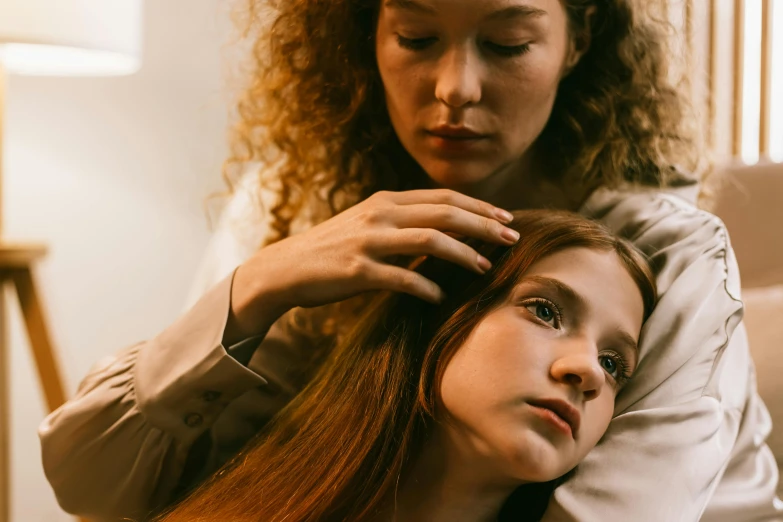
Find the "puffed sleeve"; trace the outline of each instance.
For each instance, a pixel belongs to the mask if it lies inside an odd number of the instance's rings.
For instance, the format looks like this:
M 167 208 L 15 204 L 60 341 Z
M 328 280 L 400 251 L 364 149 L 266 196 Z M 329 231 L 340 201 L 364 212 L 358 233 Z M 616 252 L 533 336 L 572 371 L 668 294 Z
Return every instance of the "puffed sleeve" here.
M 642 331 L 640 360 L 635 376 L 617 398 L 615 416 L 602 440 L 577 468 L 573 477 L 555 491 L 543 522 L 629 520 L 640 522 L 783 520 L 783 507 L 775 498 L 778 468 L 764 441 L 770 430 L 770 421 L 756 392 L 754 374 L 742 320 L 743 310 L 738 269 L 725 227 L 720 220 L 674 196 L 657 193 L 599 197 L 585 211 L 635 243 L 652 258 L 661 299 Z
M 155 338 L 128 348 L 95 366 L 79 387 L 77 395 L 47 417 L 39 428 L 44 469 L 60 504 L 66 511 L 99 520 L 115 520 L 119 517 L 144 517 L 153 509 L 171 500 L 172 492 L 177 485 L 192 445 L 205 431 L 210 430 L 230 402 L 252 389 L 266 385 L 264 377 L 250 370 L 228 354 L 221 341 L 229 306 L 231 277 L 227 277 L 209 292 L 186 314 Z
M 254 252 L 267 229 L 258 206 L 257 171 L 248 171 L 221 215 L 221 219 L 202 260 L 185 312 L 177 321 L 153 339 L 128 347 L 95 365 L 80 384 L 76 396 L 46 418 L 39 427 L 44 470 L 63 510 L 95 520 L 144 519 L 153 510 L 172 501 L 184 485 L 191 485 L 221 462 L 204 455 L 239 447 L 295 393 L 297 386 L 291 384 L 289 368 L 297 365 L 289 360 L 298 354 L 294 346 L 299 340 L 289 336 L 278 320 L 265 337 L 250 339 L 231 347 L 223 347 L 222 339 L 229 312 L 231 285 L 235 268 Z M 251 420 L 252 429 L 245 426 Z

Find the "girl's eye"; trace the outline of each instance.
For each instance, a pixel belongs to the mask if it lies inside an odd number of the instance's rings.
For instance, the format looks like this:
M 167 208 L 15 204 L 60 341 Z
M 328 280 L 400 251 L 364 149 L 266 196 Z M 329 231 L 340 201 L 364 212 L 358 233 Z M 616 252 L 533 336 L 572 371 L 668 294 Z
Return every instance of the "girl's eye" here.
M 618 367 L 617 362 L 613 358 L 605 356 L 599 357 L 601 366 L 607 373 L 613 377 L 617 378 Z
M 619 385 L 621 386 L 626 383 L 631 376 L 627 365 L 621 355 L 611 353 L 613 354 L 599 356 L 599 363 L 604 371 Z
M 536 314 L 538 318 L 546 322 L 554 321 L 555 315 L 553 311 L 547 306 L 539 303 L 536 307 Z
M 561 315 L 559 309 L 554 304 L 547 301 L 537 300 L 525 306 L 537 319 L 555 328 L 560 328 Z
M 429 47 L 437 41 L 437 38 L 433 37 L 423 38 L 407 38 L 402 36 L 398 34 L 397 37 L 399 46 L 405 49 L 416 51 L 423 50 Z
M 530 44 L 525 44 L 513 46 L 506 46 L 486 41 L 485 46 L 497 55 L 504 57 L 513 57 L 522 55 L 526 53 L 530 50 Z

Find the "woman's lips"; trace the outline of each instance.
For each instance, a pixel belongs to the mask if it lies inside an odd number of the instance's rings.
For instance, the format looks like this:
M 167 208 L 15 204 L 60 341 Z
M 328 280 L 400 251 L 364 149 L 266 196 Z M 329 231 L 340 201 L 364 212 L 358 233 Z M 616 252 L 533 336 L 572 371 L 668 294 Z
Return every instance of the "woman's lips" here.
M 488 139 L 488 135 L 482 134 L 465 127 L 437 127 L 426 131 L 427 139 L 434 148 L 446 152 L 466 152 L 471 151 L 482 144 Z

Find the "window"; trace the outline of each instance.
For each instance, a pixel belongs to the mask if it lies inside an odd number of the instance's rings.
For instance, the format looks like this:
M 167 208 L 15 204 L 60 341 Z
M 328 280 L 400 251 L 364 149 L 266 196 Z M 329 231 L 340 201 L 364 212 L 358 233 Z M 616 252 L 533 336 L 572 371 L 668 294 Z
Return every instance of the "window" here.
M 686 44 L 686 68 L 692 87 L 695 104 L 707 131 L 707 139 L 717 159 L 724 160 L 738 159 L 750 165 L 764 159 L 783 163 L 783 0 L 666 0 L 670 20 L 678 35 Z

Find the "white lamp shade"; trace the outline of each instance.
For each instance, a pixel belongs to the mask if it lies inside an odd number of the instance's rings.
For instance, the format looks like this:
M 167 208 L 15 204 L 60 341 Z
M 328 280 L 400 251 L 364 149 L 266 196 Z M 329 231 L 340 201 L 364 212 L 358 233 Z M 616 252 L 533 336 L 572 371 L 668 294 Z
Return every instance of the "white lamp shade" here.
M 143 0 L 0 0 L 0 62 L 9 73 L 33 75 L 83 76 L 131 74 L 139 69 L 141 62 Z

